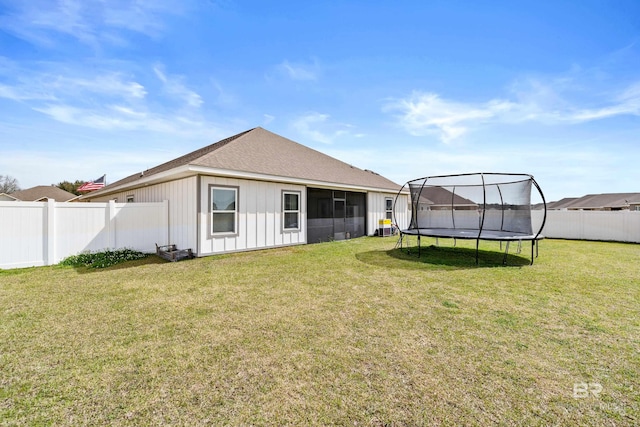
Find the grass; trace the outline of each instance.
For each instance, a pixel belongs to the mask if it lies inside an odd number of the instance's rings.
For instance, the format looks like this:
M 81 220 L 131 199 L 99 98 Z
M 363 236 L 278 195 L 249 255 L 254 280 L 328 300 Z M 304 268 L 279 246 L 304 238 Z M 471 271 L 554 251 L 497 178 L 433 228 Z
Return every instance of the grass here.
M 395 238 L 364 238 L 343 242 L 301 246 L 167 263 L 154 256 L 100 270 L 60 266 L 0 271 L 0 425 L 338 425 L 361 426 L 468 425 L 638 425 L 640 415 L 640 245 L 550 240 L 541 242 L 540 257 L 529 267 L 530 247 L 510 257 L 505 268 L 497 244 L 484 242 L 478 267 L 472 241 L 431 247 L 432 241 L 423 241 L 422 257 L 394 250 Z

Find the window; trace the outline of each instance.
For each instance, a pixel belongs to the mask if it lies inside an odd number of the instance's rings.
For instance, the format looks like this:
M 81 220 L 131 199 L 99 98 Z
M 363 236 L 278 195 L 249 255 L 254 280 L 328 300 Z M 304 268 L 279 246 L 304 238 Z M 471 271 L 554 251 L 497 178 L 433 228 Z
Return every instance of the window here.
M 126 202 L 129 203 L 135 202 L 134 201 L 134 196 L 132 195 L 128 195 L 126 198 Z
M 212 234 L 235 234 L 237 222 L 238 192 L 238 188 L 220 187 L 211 187 L 211 230 Z
M 385 198 L 385 210 L 386 214 L 385 218 L 391 220 L 393 220 L 393 199 L 391 198 Z
M 283 192 L 283 230 L 300 230 L 300 193 L 288 192 Z

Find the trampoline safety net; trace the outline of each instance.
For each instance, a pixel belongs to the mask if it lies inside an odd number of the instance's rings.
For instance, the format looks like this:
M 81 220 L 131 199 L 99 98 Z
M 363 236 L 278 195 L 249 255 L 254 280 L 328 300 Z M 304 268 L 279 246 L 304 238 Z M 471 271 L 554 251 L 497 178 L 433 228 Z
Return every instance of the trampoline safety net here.
M 543 193 L 532 175 L 524 174 L 496 173 L 473 173 L 467 174 L 425 177 L 408 181 L 403 187 L 398 196 L 408 187 L 411 200 L 411 217 L 408 229 L 400 229 L 401 237 L 409 235 L 476 240 L 476 263 L 478 259 L 478 245 L 480 240 L 532 242 L 532 256 L 531 263 L 533 263 L 533 248 L 538 240 L 542 239 L 541 231 L 546 220 L 546 204 Z M 537 230 L 533 230 L 531 214 L 531 198 L 533 187 L 537 190 L 543 200 L 544 217 L 541 225 Z

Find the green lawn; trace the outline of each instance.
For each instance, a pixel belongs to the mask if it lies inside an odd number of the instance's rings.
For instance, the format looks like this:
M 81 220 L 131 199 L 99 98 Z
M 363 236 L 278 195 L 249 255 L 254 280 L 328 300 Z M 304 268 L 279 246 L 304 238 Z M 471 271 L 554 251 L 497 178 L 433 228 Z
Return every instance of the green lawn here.
M 550 240 L 541 241 L 539 258 L 529 267 L 530 245 L 503 267 L 498 244 L 483 242 L 479 266 L 475 266 L 474 242 L 441 241 L 438 249 L 432 240 L 423 241 L 422 258 L 394 251 L 396 238 L 363 238 L 346 241 L 220 256 L 170 263 L 153 257 L 100 270 L 57 266 L 0 272 L 0 425 L 287 425 L 404 426 L 427 425 L 638 425 L 640 421 L 640 245 Z

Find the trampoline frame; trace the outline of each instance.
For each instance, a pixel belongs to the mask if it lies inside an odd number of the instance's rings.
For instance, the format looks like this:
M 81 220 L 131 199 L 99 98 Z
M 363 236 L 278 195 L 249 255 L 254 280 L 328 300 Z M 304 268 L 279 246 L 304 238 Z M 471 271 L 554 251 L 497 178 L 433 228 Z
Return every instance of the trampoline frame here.
M 518 253 L 521 249 L 522 241 L 532 241 L 530 266 L 534 264 L 534 258 L 538 256 L 538 242 L 545 238 L 541 233 L 545 225 L 547 216 L 547 206 L 545 197 L 539 185 L 532 175 L 526 174 L 508 173 L 482 172 L 480 173 L 472 173 L 432 176 L 414 179 L 405 183 L 395 197 L 393 208 L 393 215 L 394 223 L 400 234 L 398 245 L 401 250 L 405 236 L 416 236 L 418 241 L 418 258 L 421 254 L 421 236 L 436 238 L 436 242 L 441 238 L 454 238 L 454 247 L 457 239 L 476 240 L 476 266 L 479 261 L 479 245 L 481 240 L 494 241 L 499 241 L 502 249 L 502 243 L 506 241 L 506 248 L 502 264 L 506 265 L 510 242 L 518 241 Z M 487 206 L 486 188 L 490 185 L 497 185 L 500 196 L 502 196 L 499 185 L 513 184 L 526 181 L 530 181 L 539 193 L 542 199 L 544 213 L 542 222 L 537 232 L 530 234 L 518 232 L 491 230 L 484 229 Z M 445 184 L 436 184 L 437 187 L 453 187 L 451 206 L 453 228 L 420 228 L 418 222 L 416 211 L 413 207 L 418 205 L 422 192 L 430 179 L 439 179 L 467 177 L 479 176 L 481 181 L 476 184 Z M 456 228 L 454 215 L 455 207 L 455 187 L 479 187 L 482 186 L 483 201 L 477 205 L 480 213 L 480 220 L 478 229 Z M 409 187 L 412 208 L 409 228 L 405 229 L 399 228 L 396 213 L 396 203 L 406 187 Z M 515 180 L 486 183 L 485 176 L 493 176 L 512 177 Z M 423 181 L 415 201 L 410 184 Z M 502 209 L 502 222 L 504 225 L 504 209 Z M 531 204 L 529 199 L 529 213 L 531 210 Z

